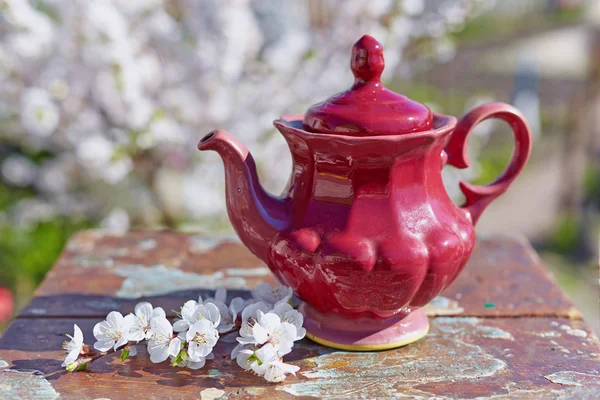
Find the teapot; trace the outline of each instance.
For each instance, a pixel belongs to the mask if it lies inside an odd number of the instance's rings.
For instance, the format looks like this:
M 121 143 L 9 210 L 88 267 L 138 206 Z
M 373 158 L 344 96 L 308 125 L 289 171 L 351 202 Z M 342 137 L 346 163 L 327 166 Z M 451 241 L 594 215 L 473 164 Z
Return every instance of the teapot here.
M 385 88 L 379 80 L 384 67 L 383 47 L 372 36 L 366 35 L 353 45 L 350 65 L 355 79 L 350 89 L 312 106 L 305 114 L 283 116 L 273 123 L 289 144 L 293 162 L 291 177 L 282 197 L 272 196 L 261 187 L 252 155 L 236 137 L 224 130 L 215 130 L 200 140 L 198 150 L 214 150 L 222 157 L 225 169 L 227 210 L 232 224 L 243 243 L 264 262 L 282 283 L 289 286 L 302 301 L 300 307 L 308 337 L 321 344 L 345 350 L 383 350 L 405 345 L 425 337 L 430 326 L 422 308 L 456 279 L 470 257 L 475 241 L 474 226 L 487 206 L 505 191 L 523 169 L 531 153 L 531 135 L 527 122 L 517 109 L 505 103 L 490 103 L 475 108 L 460 119 L 432 112 L 428 107 Z M 461 181 L 460 186 L 466 200 L 460 208 L 453 203 L 444 188 L 441 172 L 446 164 L 463 169 L 471 165 L 465 148 L 470 134 L 477 123 L 490 118 L 505 120 L 513 131 L 515 142 L 512 158 L 505 170 L 493 183 L 483 187 Z

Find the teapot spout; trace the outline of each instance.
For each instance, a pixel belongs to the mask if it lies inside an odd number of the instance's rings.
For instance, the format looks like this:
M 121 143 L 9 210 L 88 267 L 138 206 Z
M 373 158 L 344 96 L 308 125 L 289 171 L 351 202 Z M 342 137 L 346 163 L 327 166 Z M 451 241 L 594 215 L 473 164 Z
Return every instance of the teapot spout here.
M 200 151 L 213 150 L 217 152 L 223 160 L 225 171 L 227 208 L 229 217 L 236 232 L 244 244 L 259 258 L 266 261 L 271 241 L 278 232 L 286 229 L 289 219 L 290 202 L 286 199 L 274 197 L 265 191 L 259 182 L 254 159 L 244 144 L 231 134 L 222 130 L 216 130 L 203 137 L 197 146 Z

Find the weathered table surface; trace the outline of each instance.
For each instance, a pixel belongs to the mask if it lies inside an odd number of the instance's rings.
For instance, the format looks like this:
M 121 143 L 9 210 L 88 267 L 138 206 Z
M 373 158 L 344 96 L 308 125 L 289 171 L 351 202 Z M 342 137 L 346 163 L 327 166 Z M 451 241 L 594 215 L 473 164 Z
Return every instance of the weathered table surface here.
M 0 341 L 0 398 L 131 398 L 294 398 L 298 397 L 365 398 L 571 398 L 575 399 L 600 398 L 600 344 L 577 311 L 552 280 L 529 245 L 523 240 L 504 238 L 480 240 L 469 263 L 456 282 L 429 306 L 432 329 L 425 339 L 403 348 L 384 352 L 356 353 L 337 351 L 303 340 L 285 360 L 301 367 L 297 377 L 290 376 L 282 384 L 268 384 L 262 378 L 241 370 L 228 356 L 234 344 L 231 338 L 224 337 L 215 349 L 216 358 L 199 371 L 193 371 L 151 363 L 144 349 L 135 357 L 123 362 L 114 353 L 93 363 L 88 372 L 69 373 L 60 367 L 64 355 L 61 346 L 67 332 L 71 333 L 75 322 L 81 327 L 87 343 L 93 343 L 92 327 L 110 311 L 131 312 L 138 301 L 145 299 L 168 310 L 178 310 L 184 301 L 221 286 L 233 289 L 229 294 L 250 296 L 249 290 L 262 281 L 275 282 L 269 270 L 234 238 L 163 232 L 135 232 L 117 237 L 90 230 L 71 238 L 57 264 L 37 291 L 37 295 L 10 326 Z

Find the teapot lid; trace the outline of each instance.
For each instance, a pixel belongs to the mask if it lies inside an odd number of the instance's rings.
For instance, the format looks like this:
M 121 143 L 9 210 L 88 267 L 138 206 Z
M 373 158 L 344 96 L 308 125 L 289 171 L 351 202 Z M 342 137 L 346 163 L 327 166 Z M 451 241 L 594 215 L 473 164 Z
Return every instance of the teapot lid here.
M 305 114 L 303 122 L 304 129 L 310 132 L 356 136 L 394 135 L 427 130 L 431 129 L 433 124 L 432 113 L 427 106 L 411 100 L 407 97 L 386 89 L 380 81 L 381 74 L 384 68 L 383 50 L 381 44 L 371 36 L 365 35 L 353 45 L 350 65 L 356 80 L 351 88 L 311 107 Z

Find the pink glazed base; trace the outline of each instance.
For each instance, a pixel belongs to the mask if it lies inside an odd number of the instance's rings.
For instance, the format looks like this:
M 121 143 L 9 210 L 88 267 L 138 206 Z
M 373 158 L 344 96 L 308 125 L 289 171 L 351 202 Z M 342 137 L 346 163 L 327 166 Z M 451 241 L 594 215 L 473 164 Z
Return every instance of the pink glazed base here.
M 304 316 L 304 326 L 307 330 L 306 337 L 318 343 L 330 347 L 344 350 L 359 351 L 374 351 L 391 349 L 407 345 L 421 339 L 429 332 L 429 320 L 422 309 L 415 310 L 406 315 L 405 314 L 385 320 L 376 320 L 364 318 L 352 320 L 343 318 L 331 313 L 322 313 L 309 306 L 306 302 L 298 308 Z

